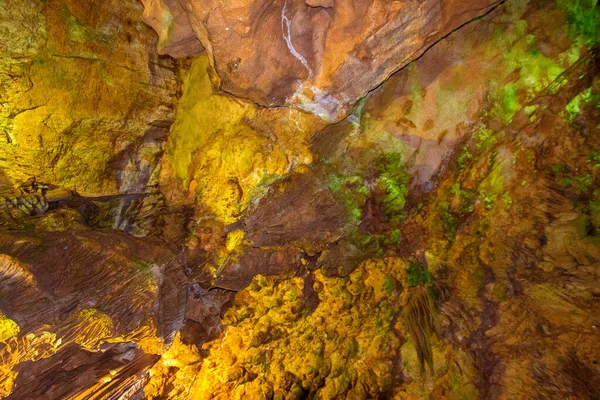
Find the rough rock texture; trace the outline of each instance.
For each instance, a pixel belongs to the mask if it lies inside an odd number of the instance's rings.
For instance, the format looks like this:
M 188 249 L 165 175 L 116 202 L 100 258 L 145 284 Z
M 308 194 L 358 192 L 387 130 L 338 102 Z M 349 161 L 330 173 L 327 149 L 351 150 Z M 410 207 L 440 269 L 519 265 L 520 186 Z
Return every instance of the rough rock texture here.
M 59 398 L 67 389 L 77 393 L 93 387 L 95 391 L 103 388 L 100 384 L 129 379 L 132 374 L 141 374 L 153 364 L 151 355 L 163 354 L 183 323 L 186 296 L 185 277 L 176 253 L 161 243 L 134 238 L 119 232 L 94 232 L 80 223 L 80 216 L 74 211 L 65 209 L 55 211 L 35 221 L 34 233 L 1 233 L 0 238 L 0 301 L 2 333 L 0 395 L 5 396 L 15 389 L 14 398 Z M 77 381 L 68 383 L 54 367 L 64 363 L 74 364 L 69 369 L 78 369 L 80 375 Z M 123 368 L 116 368 L 110 363 L 126 364 L 124 360 L 134 363 Z M 107 351 L 115 353 L 111 356 L 103 358 L 95 353 Z M 103 376 L 107 376 L 111 370 L 115 370 L 109 380 L 99 381 Z M 30 380 L 45 376 L 33 386 Z M 8 333 L 4 327 L 14 326 Z M 93 372 L 82 372 L 89 367 Z
M 0 87 L 2 92 L 0 106 L 0 183 L 11 186 L 34 176 L 40 181 L 76 190 L 83 194 L 102 195 L 125 193 L 142 193 L 156 188 L 158 167 L 164 139 L 172 122 L 175 97 L 178 90 L 174 60 L 158 57 L 155 50 L 156 37 L 140 19 L 142 6 L 134 1 L 111 1 L 94 3 L 62 0 L 44 1 L 28 0 L 24 2 L 9 0 L 0 8 L 0 27 L 3 39 L 0 45 Z
M 155 33 L 141 22 L 142 6 L 134 1 L 123 2 L 33 1 L 4 1 L 0 9 L 0 228 L 0 397 L 54 399 L 93 393 L 106 396 L 138 392 L 151 366 L 168 347 L 183 324 L 187 289 L 178 247 L 149 239 L 139 240 L 117 231 L 96 232 L 89 228 L 117 228 L 140 235 L 158 231 L 155 220 L 162 203 L 157 187 L 163 144 L 173 120 L 174 104 L 178 90 L 177 65 L 172 59 L 157 57 Z
M 232 307 L 224 314 L 222 335 L 204 344 L 177 341 L 169 350 L 179 361 L 163 357 L 145 391 L 147 397 L 202 398 L 351 398 L 474 398 L 493 399 L 532 398 L 597 399 L 599 378 L 597 329 L 598 235 L 598 123 L 598 9 L 582 3 L 509 1 L 482 19 L 458 30 L 357 104 L 348 119 L 322 129 L 310 139 L 313 162 L 276 181 L 262 199 L 246 208 L 236 221 L 216 224 L 221 241 L 199 234 L 188 242 L 197 247 L 207 246 L 204 283 L 234 289 L 258 271 L 271 276 L 255 276 L 250 285 L 237 293 Z M 322 201 L 312 186 L 319 187 L 346 210 L 346 218 L 330 218 L 337 214 L 323 211 L 318 216 L 330 226 L 329 235 L 321 236 L 321 225 L 303 217 Z M 198 229 L 209 226 L 199 219 Z
M 262 1 L 239 0 L 235 1 L 210 1 L 180 0 L 188 15 L 189 21 L 180 21 L 182 31 L 190 24 L 195 34 L 207 50 L 223 90 L 240 97 L 247 98 L 263 106 L 277 106 L 292 105 L 320 116 L 327 121 L 336 121 L 346 116 L 354 103 L 400 68 L 422 54 L 427 48 L 453 30 L 472 19 L 482 15 L 499 2 L 495 0 L 443 1 L 375 1 L 371 0 L 317 1 L 292 0 Z M 177 30 L 178 20 L 162 19 L 162 25 L 158 25 L 159 18 L 154 16 L 153 25 L 158 32 L 163 32 L 173 25 Z M 170 7 L 172 2 L 163 6 L 148 1 L 149 13 L 158 14 L 161 8 Z
M 4 39 L 0 45 L 0 185 L 10 188 L 32 178 L 54 187 L 64 188 L 97 200 L 88 204 L 86 213 L 94 226 L 117 228 L 138 235 L 159 231 L 156 221 L 163 203 L 158 188 L 159 168 L 164 142 L 171 126 L 179 87 L 176 61 L 156 55 L 156 35 L 139 19 L 144 9 L 136 1 L 90 3 L 62 0 L 46 2 L 31 0 L 26 2 L 8 1 L 0 11 L 0 27 Z
M 14 368 L 19 374 L 15 391 L 7 398 L 11 399 L 55 399 L 79 397 L 84 396 L 94 398 L 131 398 L 139 395 L 140 390 L 147 378 L 147 371 L 156 361 L 158 356 L 146 353 L 135 344 L 131 342 L 111 345 L 98 352 L 90 352 L 76 345 L 67 345 L 52 357 L 36 361 L 26 361 Z
M 19 142 L 19 147 L 0 148 L 5 187 L 0 189 L 0 398 L 306 399 L 600 399 L 598 269 L 600 265 L 600 11 L 595 0 L 507 0 L 485 16 L 449 34 L 356 103 L 344 120 L 329 125 L 320 117 L 291 107 L 261 108 L 255 102 L 218 91 L 222 48 L 179 62 L 158 58 L 169 72 L 160 68 L 147 88 L 153 100 L 127 97 L 148 74 L 121 81 L 118 93 L 97 85 L 90 94 L 128 110 L 131 137 L 140 138 L 119 162 L 99 165 L 91 160 L 103 160 L 86 148 L 109 153 L 105 137 L 118 144 L 116 131 L 82 125 L 51 137 L 42 123 L 31 126 L 31 136 L 65 140 L 64 152 L 84 160 L 72 168 L 78 173 L 67 179 L 16 161 L 40 142 Z M 341 44 L 336 53 L 344 60 L 355 50 L 343 46 L 375 28 L 366 23 L 360 32 L 337 32 L 333 27 L 353 22 L 361 10 L 345 16 L 351 2 L 320 1 L 265 3 L 226 31 L 210 31 L 247 11 L 246 3 L 181 3 L 204 44 L 257 40 L 258 20 L 267 33 L 286 6 L 278 35 L 260 36 L 260 41 L 241 48 L 281 50 L 280 62 L 261 63 L 264 77 L 291 76 L 277 85 L 284 93 L 308 76 L 302 62 L 291 59 L 285 38 L 279 37 L 289 17 L 291 41 L 308 65 L 336 66 L 328 43 Z M 10 3 L 14 22 L 54 28 L 53 42 L 123 63 L 121 38 L 110 53 L 98 43 L 99 31 L 79 42 L 60 41 L 63 24 L 42 22 L 62 9 L 57 2 Z M 431 13 L 432 2 L 373 2 L 369 7 L 393 10 L 420 7 L 422 21 L 414 13 L 386 15 L 364 21 L 394 23 L 405 15 L 406 29 L 470 17 L 474 2 L 442 3 Z M 76 22 L 110 20 L 119 26 L 119 39 L 129 31 L 127 9 L 141 19 L 141 5 L 125 2 L 88 14 L 93 4 L 66 3 Z M 173 4 L 147 3 L 147 19 L 172 15 L 175 25 L 161 32 L 160 49 L 176 54 L 189 31 L 173 29 L 184 15 Z M 2 52 L 7 69 L 0 82 L 10 88 L 51 63 L 35 64 L 35 56 L 22 58 Z M 152 32 L 141 27 L 135 40 L 148 40 L 126 61 L 155 71 Z M 180 95 L 173 124 L 163 118 L 147 132 L 156 104 Z M 119 118 L 88 109 L 89 101 L 69 102 L 74 111 L 62 115 L 114 121 Z M 423 29 L 387 46 L 421 45 L 446 32 Z M 326 43 L 323 58 L 310 58 L 312 43 Z M 79 57 L 68 74 L 91 74 Z M 31 31 L 25 29 L 10 39 L 14 50 Z M 7 116 L 2 126 L 8 133 L 20 132 Z M 204 20 L 196 20 L 206 4 L 215 6 Z M 78 93 L 79 85 L 49 93 Z M 305 37 L 321 28 L 327 37 Z M 445 3 L 456 7 L 440 16 Z M 247 36 L 235 36 L 250 23 Z M 266 81 L 254 78 L 260 91 Z M 316 23 L 326 16 L 332 25 Z M 342 89 L 353 82 L 334 83 Z
M 186 13 L 182 6 L 178 0 L 143 0 L 144 8 L 143 20 L 154 29 L 156 30 L 159 35 L 158 50 L 159 54 L 167 54 L 176 58 L 194 56 L 198 55 L 204 48 L 194 33 Z
M 193 204 L 195 199 L 204 208 L 202 212 L 213 216 L 227 225 L 238 220 L 244 210 L 263 195 L 269 184 L 298 167 L 312 162 L 312 155 L 309 149 L 309 138 L 325 125 L 318 117 L 287 108 L 275 109 L 258 108 L 255 104 L 220 93 L 215 93 L 207 70 L 208 58 L 204 54 L 193 61 L 183 80 L 184 90 L 178 106 L 177 115 L 166 145 L 166 156 L 163 161 L 161 189 L 170 205 Z

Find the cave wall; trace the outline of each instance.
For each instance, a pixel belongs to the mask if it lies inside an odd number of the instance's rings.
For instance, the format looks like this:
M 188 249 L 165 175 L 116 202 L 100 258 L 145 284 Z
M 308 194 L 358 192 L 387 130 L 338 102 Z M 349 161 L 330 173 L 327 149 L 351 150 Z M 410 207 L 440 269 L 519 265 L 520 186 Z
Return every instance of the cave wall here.
M 166 137 L 172 124 L 179 87 L 177 62 L 156 54 L 156 34 L 140 20 L 144 8 L 137 1 L 8 1 L 0 5 L 0 224 L 2 231 L 0 242 L 0 397 L 56 399 L 82 395 L 87 392 L 126 394 L 147 378 L 147 371 L 168 346 L 182 322 L 186 296 L 185 280 L 175 247 L 148 239 L 141 241 L 118 231 L 98 232 L 89 228 L 117 228 L 141 235 L 153 230 L 154 218 L 145 218 L 161 208 L 158 190 L 159 166 Z
M 178 64 L 172 58 L 159 56 L 156 52 L 157 37 L 140 19 L 144 8 L 135 1 L 114 2 L 16 1 L 5 3 L 0 20 L 5 37 L 0 54 L 2 99 L 0 107 L 0 143 L 2 154 L 0 161 L 0 182 L 5 188 L 18 185 L 33 177 L 44 184 L 72 191 L 79 195 L 101 200 L 87 206 L 86 219 L 94 226 L 117 228 L 140 236 L 156 230 L 156 219 L 163 200 L 158 192 L 159 166 L 165 141 L 174 118 L 174 111 L 179 89 Z
M 190 160 L 191 169 L 228 171 L 235 204 L 243 204 L 241 215 L 219 213 L 215 205 L 224 201 L 203 188 L 228 182 L 214 172 L 192 186 L 200 212 L 195 233 L 188 238 L 189 248 L 200 249 L 207 261 L 196 272 L 199 282 L 211 281 L 213 287 L 237 291 L 232 307 L 224 314 L 222 334 L 208 343 L 188 319 L 165 360 L 158 361 L 145 392 L 149 397 L 202 398 L 390 398 L 595 398 L 598 379 L 595 305 L 598 258 L 598 97 L 598 9 L 582 3 L 508 1 L 484 17 L 458 29 L 359 101 L 345 120 L 326 126 L 304 127 L 311 161 L 276 179 L 248 206 L 241 199 L 265 182 L 253 183 L 255 158 L 247 158 L 245 171 L 227 159 L 231 147 L 221 147 L 209 164 L 204 153 L 185 149 L 183 136 L 197 138 L 176 122 L 169 140 L 176 161 Z M 211 143 L 229 139 L 229 124 L 220 124 Z M 205 118 L 204 107 L 185 113 L 185 118 Z M 191 176 L 184 169 L 178 177 L 189 192 Z M 190 73 L 211 77 L 213 69 L 204 67 Z M 214 120 L 236 114 L 208 112 Z M 175 369 L 169 368 L 172 357 L 179 359 Z
M 9 2 L 1 11 L 0 28 L 9 40 L 0 44 L 0 180 L 0 398 L 256 398 L 285 399 L 448 398 L 452 399 L 599 398 L 598 281 L 600 222 L 600 146 L 599 11 L 595 1 L 417 2 L 238 2 L 154 1 L 134 2 L 49 1 Z M 330 92 L 353 90 L 339 108 L 322 110 L 309 104 L 324 101 L 317 90 L 297 104 L 287 100 L 307 71 L 279 34 L 287 31 L 315 69 L 314 86 Z M 360 79 L 350 79 L 338 62 L 360 50 L 371 61 Z M 372 27 L 356 16 L 361 9 L 380 15 Z M 372 31 L 397 33 L 385 40 L 365 39 Z M 306 25 L 319 34 L 308 37 Z
M 5 185 L 18 184 L 35 175 L 40 181 L 94 195 L 143 192 L 156 185 L 158 161 L 161 155 L 162 143 L 171 125 L 178 87 L 175 64 L 172 59 L 159 57 L 155 52 L 156 38 L 150 28 L 140 21 L 143 7 L 135 1 L 121 2 L 34 1 L 5 1 L 1 10 L 0 21 L 3 37 L 0 49 L 0 86 L 2 93 L 0 116 L 1 176 Z

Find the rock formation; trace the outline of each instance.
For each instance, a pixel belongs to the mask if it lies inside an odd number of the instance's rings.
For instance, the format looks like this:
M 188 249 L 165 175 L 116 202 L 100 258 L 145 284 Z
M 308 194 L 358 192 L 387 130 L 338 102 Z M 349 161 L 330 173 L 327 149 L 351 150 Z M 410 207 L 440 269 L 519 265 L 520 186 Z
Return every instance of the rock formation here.
M 198 38 L 195 37 L 186 12 L 178 0 L 165 1 L 159 0 L 148 0 L 143 2 L 145 7 L 143 16 L 143 20 L 157 31 L 159 38 L 157 46 L 159 54 L 167 54 L 173 57 L 178 58 L 189 56 L 196 56 L 204 49 Z
M 72 0 L 7 0 L 0 13 L 0 161 L 0 399 L 120 398 L 179 399 L 538 399 L 600 399 L 599 284 L 600 242 L 600 11 L 595 0 L 345 1 L 337 0 L 233 1 L 163 0 L 85 2 Z
M 222 90 L 267 107 L 278 107 L 290 105 L 317 115 L 327 121 L 337 121 L 346 116 L 354 104 L 393 73 L 417 57 L 438 40 L 468 21 L 485 13 L 499 2 L 495 0 L 443 1 L 377 1 L 369 0 L 321 1 L 286 0 L 270 1 L 202 1 L 194 0 L 172 1 L 165 4 L 149 0 L 144 3 L 152 10 L 152 24 L 159 33 L 167 31 L 172 24 L 177 28 L 179 19 L 182 29 L 174 29 L 167 39 L 173 46 L 182 41 L 184 27 L 191 42 L 193 34 L 207 50 Z M 181 5 L 187 11 L 187 21 L 180 11 L 171 18 L 158 18 L 165 8 L 179 9 Z M 193 54 L 197 48 L 190 45 L 188 55 Z

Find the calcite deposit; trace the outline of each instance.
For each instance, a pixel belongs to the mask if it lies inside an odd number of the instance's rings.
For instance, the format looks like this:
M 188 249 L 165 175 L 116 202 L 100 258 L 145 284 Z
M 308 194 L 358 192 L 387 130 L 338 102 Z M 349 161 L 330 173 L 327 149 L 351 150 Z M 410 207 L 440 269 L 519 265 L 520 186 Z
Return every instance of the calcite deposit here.
M 599 399 L 600 391 L 600 10 L 596 0 L 417 1 L 325 0 L 232 1 L 166 0 L 80 2 L 73 0 L 7 0 L 0 7 L 0 275 L 0 398 L 15 399 L 539 399 Z

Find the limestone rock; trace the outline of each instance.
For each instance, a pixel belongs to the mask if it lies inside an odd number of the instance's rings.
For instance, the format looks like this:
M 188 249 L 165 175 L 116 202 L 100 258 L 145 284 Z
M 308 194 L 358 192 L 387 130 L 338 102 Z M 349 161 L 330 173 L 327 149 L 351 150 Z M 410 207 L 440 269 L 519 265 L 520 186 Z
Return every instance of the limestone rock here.
M 420 55 L 435 42 L 466 22 L 485 13 L 498 2 L 494 0 L 397 2 L 364 0 L 328 1 L 281 0 L 274 2 L 245 0 L 229 1 L 181 0 L 195 33 L 210 55 L 211 63 L 219 78 L 222 89 L 237 96 L 247 98 L 261 105 L 269 107 L 291 105 L 315 114 L 328 121 L 336 121 L 346 116 L 353 104 L 399 69 Z M 157 30 L 162 33 L 166 28 L 164 22 Z
M 222 399 L 241 397 L 360 399 L 382 396 L 398 399 L 433 398 L 598 398 L 598 276 L 599 135 L 598 10 L 594 7 L 581 14 L 581 3 L 509 1 L 483 18 L 458 30 L 360 101 L 345 120 L 328 126 L 310 138 L 313 163 L 271 183 L 263 198 L 243 210 L 240 218 L 220 231 L 221 242 L 210 238 L 210 247 L 228 249 L 211 283 L 238 292 L 223 319 L 223 331 L 216 340 L 204 344 L 188 362 L 150 382 L 146 395 Z M 372 257 L 353 266 L 343 261 L 355 254 Z M 395 216 L 384 208 L 396 198 Z M 311 6 L 329 7 L 328 2 L 310 2 Z M 316 209 L 329 229 L 322 230 Z M 330 213 L 343 205 L 347 213 Z M 193 393 L 185 392 L 193 381 Z
M 313 115 L 289 108 L 264 109 L 251 102 L 214 91 L 208 69 L 209 61 L 207 55 L 201 55 L 193 61 L 189 70 L 184 76 L 184 89 L 173 125 L 166 146 L 166 156 L 163 162 L 160 190 L 165 194 L 168 204 L 192 204 L 196 202 L 201 213 L 209 214 L 228 225 L 238 220 L 246 209 L 261 198 L 270 184 L 282 176 L 313 161 L 309 146 L 310 137 L 325 125 L 319 118 Z
M 161 33 L 159 51 L 175 54 L 202 41 L 208 51 L 190 61 L 156 56 L 156 35 L 141 23 L 141 3 L 136 0 L 97 2 L 66 0 L 7 0 L 0 10 L 0 236 L 0 397 L 53 400 L 57 398 L 260 399 L 435 399 L 600 399 L 598 276 L 600 262 L 600 12 L 595 1 L 508 0 L 478 20 L 460 27 L 354 104 L 349 96 L 327 109 L 310 107 L 311 100 L 362 93 L 403 63 L 397 56 L 412 58 L 455 25 L 487 11 L 493 2 L 292 0 L 264 1 L 146 1 L 148 19 Z M 320 88 L 305 98 L 293 92 L 311 85 Z M 220 85 L 246 99 L 217 90 Z
M 346 220 L 346 210 L 336 200 L 327 188 L 325 183 L 321 182 L 310 168 L 303 172 L 291 174 L 284 179 L 273 184 L 267 195 L 250 216 L 240 221 L 248 233 L 247 237 L 255 246 L 264 247 L 294 245 L 298 248 L 304 248 L 308 251 L 320 245 L 333 242 L 342 236 Z
M 0 233 L 0 317 L 14 321 L 18 329 L 14 335 L 2 338 L 3 345 L 0 349 L 0 396 L 7 396 L 12 390 L 17 398 L 35 397 L 48 391 L 47 398 L 54 398 L 53 390 L 79 392 L 83 390 L 100 390 L 112 380 L 125 380 L 120 388 L 105 386 L 109 392 L 130 388 L 137 379 L 131 380 L 131 376 L 143 375 L 143 371 L 151 366 L 156 355 L 164 352 L 173 340 L 176 332 L 182 327 L 187 293 L 182 269 L 171 249 L 158 242 L 151 243 L 114 231 L 109 234 L 94 232 L 75 221 L 64 231 L 44 231 L 40 228 L 37 233 L 21 234 L 18 238 L 6 232 Z M 78 379 L 63 383 L 61 376 L 62 362 L 82 371 Z M 109 372 L 117 365 L 126 365 L 122 375 L 110 376 Z M 45 377 L 32 386 L 31 379 Z M 108 375 L 111 379 L 101 380 L 101 375 Z M 110 357 L 101 355 L 107 349 Z
M 102 195 L 122 193 L 137 193 L 155 190 L 162 147 L 173 117 L 174 101 L 178 89 L 175 61 L 156 55 L 156 34 L 141 21 L 142 6 L 134 1 L 109 1 L 96 4 L 65 0 L 53 0 L 48 2 L 8 0 L 0 9 L 0 28 L 4 39 L 0 45 L 0 86 L 2 93 L 0 108 L 0 178 L 12 187 L 34 176 L 40 181 L 91 195 Z
M 143 384 L 147 379 L 147 372 L 157 359 L 157 355 L 147 354 L 141 350 L 133 343 L 120 343 L 107 346 L 103 352 L 90 352 L 72 344 L 66 346 L 53 357 L 34 361 L 28 361 L 19 365 L 14 369 L 19 373 L 16 383 L 16 390 L 6 399 L 44 399 L 51 400 L 79 395 L 83 393 L 102 393 L 107 396 L 128 397 L 141 391 Z M 74 370 L 78 373 L 74 380 L 73 374 Z

